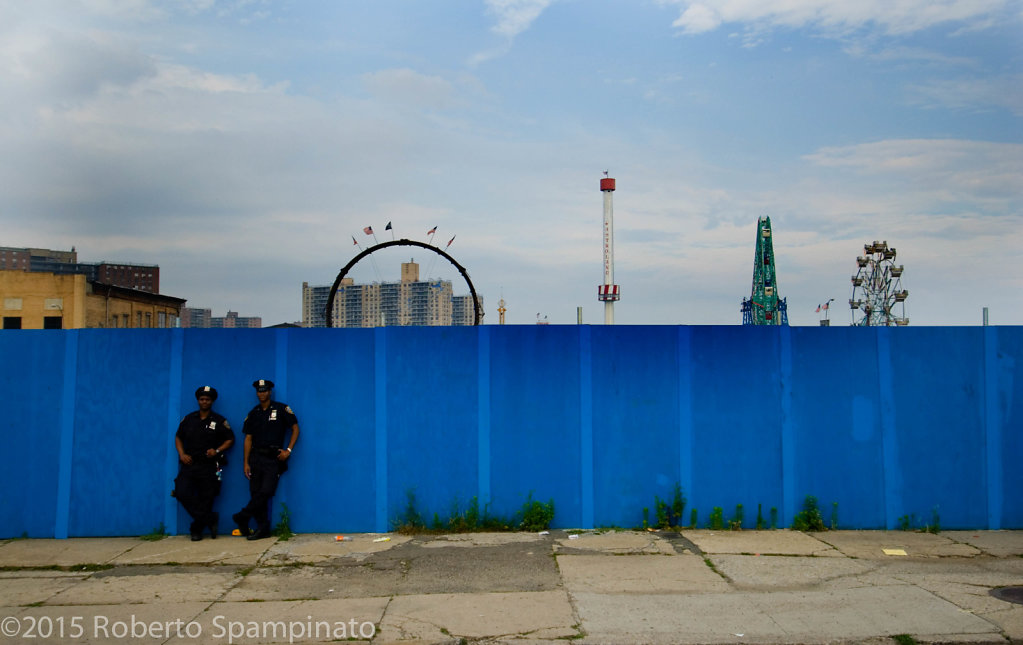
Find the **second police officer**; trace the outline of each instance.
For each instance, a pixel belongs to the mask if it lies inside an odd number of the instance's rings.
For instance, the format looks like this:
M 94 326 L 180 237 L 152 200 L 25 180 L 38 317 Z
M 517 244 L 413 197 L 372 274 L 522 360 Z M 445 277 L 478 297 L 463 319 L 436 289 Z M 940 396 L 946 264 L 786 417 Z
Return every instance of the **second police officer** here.
M 250 500 L 246 506 L 232 517 L 241 534 L 251 540 L 262 539 L 270 536 L 270 501 L 275 493 L 280 475 L 285 472 L 299 435 L 298 419 L 288 405 L 270 399 L 274 383 L 266 379 L 260 379 L 253 382 L 259 402 L 248 414 L 243 424 L 244 442 L 244 473 L 249 480 Z M 250 533 L 250 520 L 255 520 L 256 530 Z

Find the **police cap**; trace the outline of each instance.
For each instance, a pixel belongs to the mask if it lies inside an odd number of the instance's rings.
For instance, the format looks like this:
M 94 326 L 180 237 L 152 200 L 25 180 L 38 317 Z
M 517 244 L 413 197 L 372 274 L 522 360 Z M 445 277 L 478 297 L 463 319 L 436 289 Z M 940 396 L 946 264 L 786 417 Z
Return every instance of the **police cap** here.
M 274 386 L 273 381 L 265 379 L 259 379 L 255 381 L 252 384 L 254 388 L 256 388 L 257 392 L 262 391 L 267 391 L 271 390 Z
M 208 396 L 214 401 L 218 398 L 218 393 L 216 389 L 211 386 L 200 386 L 195 392 L 195 396 L 197 399 L 202 396 Z

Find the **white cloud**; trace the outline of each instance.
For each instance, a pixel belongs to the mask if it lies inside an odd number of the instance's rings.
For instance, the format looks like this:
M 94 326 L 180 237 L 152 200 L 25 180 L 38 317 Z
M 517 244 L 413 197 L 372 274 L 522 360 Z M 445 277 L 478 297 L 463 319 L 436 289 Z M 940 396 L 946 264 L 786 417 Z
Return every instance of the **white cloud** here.
M 553 0 L 485 0 L 488 13 L 496 17 L 497 22 L 490 30 L 505 38 L 504 42 L 494 47 L 474 53 L 468 58 L 467 63 L 470 67 L 475 67 L 493 59 L 499 58 L 509 53 L 513 39 L 528 29 Z
M 934 80 L 910 85 L 908 89 L 914 102 L 925 107 L 933 107 L 937 106 L 959 110 L 989 110 L 993 108 L 1003 108 L 1018 116 L 1023 116 L 1023 74 L 988 78 L 977 78 Z
M 497 24 L 491 29 L 497 33 L 508 38 L 513 38 L 528 29 L 531 25 L 550 4 L 552 0 L 485 0 L 489 12 L 497 17 Z
M 678 27 L 687 33 L 702 33 L 714 30 L 723 23 L 723 19 L 720 13 L 714 9 L 703 4 L 697 3 L 693 3 L 686 7 L 680 16 L 673 24 L 674 27 Z
M 6 40 L 5 44 L 0 46 L 0 83 L 9 84 L 10 91 L 23 91 L 45 101 L 77 100 L 111 86 L 128 86 L 157 72 L 153 59 L 141 53 L 131 44 L 106 35 L 70 35 L 53 31 L 30 32 L 26 31 Z
M 1023 174 L 1023 144 L 940 139 L 936 140 L 890 140 L 844 147 L 824 148 L 805 158 L 810 162 L 823 167 L 853 170 L 862 175 L 880 176 L 920 190 L 919 198 L 925 202 L 947 201 L 984 203 L 984 210 L 1021 215 L 1019 210 L 1023 205 L 1023 184 L 1018 180 Z
M 164 11 L 155 6 L 151 0 L 79 0 L 79 4 L 87 11 L 91 13 L 122 19 L 142 21 L 148 21 L 160 19 L 166 16 Z
M 680 15 L 672 24 L 686 34 L 697 34 L 713 31 L 723 24 L 743 23 L 754 29 L 809 27 L 824 33 L 841 33 L 865 27 L 875 27 L 888 34 L 908 33 L 948 22 L 964 22 L 971 26 L 991 24 L 991 15 L 1009 12 L 1015 3 L 1011 0 L 861 0 L 854 2 L 844 0 L 788 0 L 782 3 L 775 0 L 660 0 L 662 4 L 681 5 Z

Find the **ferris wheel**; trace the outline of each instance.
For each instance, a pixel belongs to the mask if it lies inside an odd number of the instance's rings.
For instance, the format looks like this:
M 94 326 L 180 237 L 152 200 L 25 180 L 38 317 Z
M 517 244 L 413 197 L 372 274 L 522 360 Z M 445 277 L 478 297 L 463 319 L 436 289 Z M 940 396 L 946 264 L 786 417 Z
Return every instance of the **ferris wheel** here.
M 875 242 L 864 245 L 864 256 L 857 257 L 858 273 L 852 277 L 853 293 L 849 302 L 852 315 L 852 324 L 856 326 L 904 326 L 909 324 L 909 320 L 905 315 L 905 301 L 908 296 L 908 291 L 901 288 L 901 279 L 904 269 L 902 265 L 895 266 L 896 248 L 888 246 L 887 241 Z

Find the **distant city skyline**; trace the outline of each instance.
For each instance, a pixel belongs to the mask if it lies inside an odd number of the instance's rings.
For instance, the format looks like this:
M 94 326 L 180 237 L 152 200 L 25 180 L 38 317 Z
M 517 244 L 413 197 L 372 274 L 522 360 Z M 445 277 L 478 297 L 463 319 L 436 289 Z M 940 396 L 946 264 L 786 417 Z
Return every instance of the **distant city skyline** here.
M 451 280 L 420 279 L 420 265 L 412 260 L 401 263 L 400 280 L 363 282 L 347 276 L 341 280 L 334 295 L 331 311 L 332 327 L 423 326 L 469 326 L 475 324 L 475 312 L 471 295 L 455 295 Z M 314 285 L 302 282 L 302 314 L 301 323 L 303 327 L 327 327 L 327 307 L 333 285 Z
M 602 197 L 598 185 L 605 171 L 618 182 L 614 196 L 616 324 L 741 324 L 741 301 L 750 296 L 758 218 L 771 217 L 778 295 L 787 300 L 790 325 L 816 325 L 825 301 L 832 326 L 848 325 L 857 256 L 875 239 L 897 248 L 910 326 L 980 325 L 987 305 L 991 324 L 1023 324 L 1023 108 L 1023 12 L 1019 0 L 894 0 L 890 2 L 663 0 L 642 3 L 509 0 L 350 3 L 312 2 L 41 0 L 0 6 L 0 186 L 0 246 L 78 249 L 83 263 L 129 257 L 160 265 L 159 289 L 199 306 L 222 305 L 261 317 L 266 325 L 302 320 L 299 283 L 327 284 L 373 235 L 431 241 L 466 267 L 494 325 L 503 298 L 508 324 L 535 324 L 538 313 L 552 324 L 575 324 L 578 306 L 586 324 L 602 324 Z

